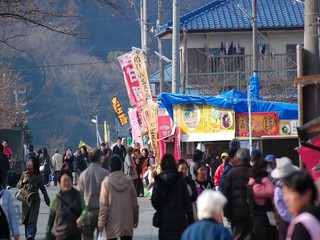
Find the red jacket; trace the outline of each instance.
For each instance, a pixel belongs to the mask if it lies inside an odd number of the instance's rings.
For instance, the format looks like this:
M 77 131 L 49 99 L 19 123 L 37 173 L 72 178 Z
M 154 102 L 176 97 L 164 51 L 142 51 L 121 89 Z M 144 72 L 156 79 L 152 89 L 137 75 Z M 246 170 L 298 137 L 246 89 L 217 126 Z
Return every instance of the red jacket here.
M 220 185 L 220 181 L 223 173 L 225 164 L 223 162 L 216 170 L 214 176 L 214 185 L 215 187 Z

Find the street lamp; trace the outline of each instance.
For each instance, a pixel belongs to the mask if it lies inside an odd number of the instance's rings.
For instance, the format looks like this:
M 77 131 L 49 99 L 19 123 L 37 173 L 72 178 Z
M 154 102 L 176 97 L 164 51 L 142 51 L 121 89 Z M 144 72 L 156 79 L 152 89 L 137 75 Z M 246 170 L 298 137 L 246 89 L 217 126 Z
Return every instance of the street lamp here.
M 96 126 L 96 141 L 97 147 L 99 147 L 99 143 L 98 128 L 98 118 L 96 114 L 95 117 L 96 118 L 91 119 L 91 122 L 95 124 Z

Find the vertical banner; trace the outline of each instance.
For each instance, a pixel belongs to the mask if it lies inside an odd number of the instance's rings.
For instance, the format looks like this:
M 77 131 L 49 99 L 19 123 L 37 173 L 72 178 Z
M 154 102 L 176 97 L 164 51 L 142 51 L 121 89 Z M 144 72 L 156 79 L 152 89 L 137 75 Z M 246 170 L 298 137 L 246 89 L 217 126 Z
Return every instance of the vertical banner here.
M 104 138 L 105 142 L 108 142 L 109 144 L 109 135 L 108 130 L 109 132 L 109 126 L 105 120 L 104 122 Z
M 143 148 L 143 143 L 142 139 L 140 126 L 138 122 L 137 111 L 137 110 L 133 108 L 129 108 L 128 114 L 132 131 L 132 137 L 135 143 L 139 143 L 140 144 L 140 148 Z
M 121 125 L 122 126 L 126 125 L 128 122 L 127 118 L 118 99 L 117 96 L 114 96 L 111 101 L 115 112 L 118 119 Z
M 177 162 L 181 157 L 181 153 L 180 140 L 180 127 L 176 127 L 175 131 L 174 135 L 175 134 L 174 152 L 174 156 Z
M 131 56 L 135 53 L 131 52 L 130 52 L 120 56 L 117 58 L 120 65 L 122 69 L 124 78 L 125 84 L 130 102 L 131 106 L 135 106 L 142 105 L 142 94 L 140 88 L 139 82 L 135 74 L 132 63 L 131 58 Z
M 143 54 L 140 52 L 141 53 L 132 54 L 131 57 L 132 64 L 135 74 L 135 75 L 139 82 L 140 89 L 141 91 L 144 104 L 144 106 L 147 104 L 148 100 L 152 99 L 151 91 L 148 77 L 145 65 L 144 60 Z
M 146 117 L 148 125 L 148 131 L 149 137 L 153 151 L 157 149 L 158 131 L 158 121 L 157 123 L 158 117 L 158 104 L 152 101 L 149 101 L 147 104 L 147 109 L 146 113 L 147 115 Z

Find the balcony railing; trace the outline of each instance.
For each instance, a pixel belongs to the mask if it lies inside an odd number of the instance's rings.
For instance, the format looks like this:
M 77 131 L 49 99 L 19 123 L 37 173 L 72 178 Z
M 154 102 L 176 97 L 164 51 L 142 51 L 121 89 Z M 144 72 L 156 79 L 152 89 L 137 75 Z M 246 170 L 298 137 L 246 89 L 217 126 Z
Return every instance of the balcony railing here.
M 181 78 L 186 80 L 186 93 L 192 93 L 204 95 L 216 95 L 228 90 L 235 89 L 245 92 L 251 75 L 253 74 L 252 63 L 252 55 L 226 55 L 216 57 L 207 60 L 205 68 L 202 66 L 188 66 L 189 73 L 185 75 L 182 73 Z M 272 101 L 293 102 L 297 101 L 296 87 L 294 87 L 293 81 L 297 76 L 296 54 L 270 54 L 265 56 L 261 55 L 259 56 L 258 65 L 261 90 L 260 94 L 263 99 Z M 197 70 L 202 68 L 202 71 Z

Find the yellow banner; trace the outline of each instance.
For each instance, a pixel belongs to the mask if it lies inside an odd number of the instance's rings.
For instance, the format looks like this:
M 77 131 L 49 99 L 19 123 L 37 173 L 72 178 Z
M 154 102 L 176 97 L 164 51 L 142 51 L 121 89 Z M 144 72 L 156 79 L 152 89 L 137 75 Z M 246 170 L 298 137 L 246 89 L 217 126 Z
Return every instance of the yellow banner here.
M 109 142 L 109 136 L 108 132 L 109 126 L 105 120 L 104 122 L 104 138 L 105 142 Z
M 181 130 L 185 133 L 201 133 L 224 132 L 235 132 L 235 114 L 233 110 L 229 109 L 224 109 L 211 105 L 205 105 L 187 104 L 185 105 L 180 105 L 179 112 L 180 110 L 180 124 Z
M 90 146 L 81 140 L 80 141 L 78 147 L 79 148 L 83 147 L 81 146 L 86 146 L 87 150 L 90 150 L 92 148 Z
M 117 97 L 118 96 L 114 96 L 111 101 L 112 101 L 112 104 L 115 112 L 121 125 L 122 126 L 126 125 L 128 122 L 128 120 Z
M 148 130 L 149 138 L 151 142 L 152 149 L 155 150 L 157 149 L 158 131 L 158 121 L 157 123 L 158 117 L 158 104 L 152 101 L 149 101 L 147 104 L 147 109 L 146 114 L 147 112 L 148 126 Z
M 144 58 L 142 53 L 136 53 L 131 56 L 132 65 L 136 76 L 138 80 L 142 95 L 144 104 L 144 106 L 146 105 L 148 100 L 152 98 L 150 86 L 148 77 L 145 65 Z

